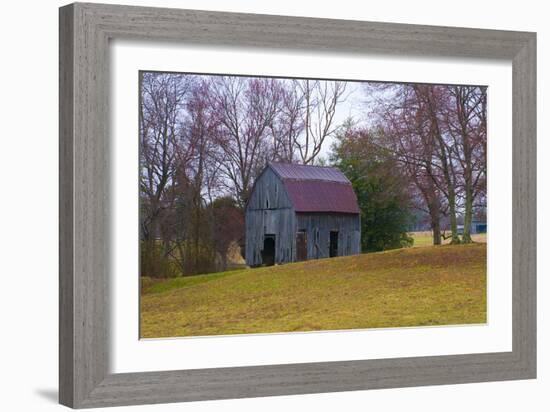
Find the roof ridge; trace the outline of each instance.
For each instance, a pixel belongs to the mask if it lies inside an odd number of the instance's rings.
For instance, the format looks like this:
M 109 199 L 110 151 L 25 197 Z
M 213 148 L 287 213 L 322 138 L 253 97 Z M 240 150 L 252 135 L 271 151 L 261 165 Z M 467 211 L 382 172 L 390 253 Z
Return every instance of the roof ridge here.
M 305 181 L 310 182 L 314 182 L 331 183 L 335 184 L 350 185 L 351 187 L 352 183 L 348 180 L 349 181 L 339 181 L 323 179 L 314 178 L 310 178 L 304 179 L 305 178 L 287 177 L 281 177 L 282 182 L 283 181 L 292 181 L 301 182 Z
M 271 161 L 267 163 L 270 164 L 288 165 L 295 166 L 310 167 L 321 168 L 325 168 L 337 170 L 341 172 L 341 170 L 337 167 L 333 166 L 319 165 L 314 165 L 298 163 L 294 163 L 280 162 Z
M 277 176 L 282 180 L 291 180 L 328 181 L 335 182 L 350 183 L 349 180 L 343 171 L 336 167 L 328 166 L 315 166 L 290 163 L 269 162 L 266 167 L 272 169 Z

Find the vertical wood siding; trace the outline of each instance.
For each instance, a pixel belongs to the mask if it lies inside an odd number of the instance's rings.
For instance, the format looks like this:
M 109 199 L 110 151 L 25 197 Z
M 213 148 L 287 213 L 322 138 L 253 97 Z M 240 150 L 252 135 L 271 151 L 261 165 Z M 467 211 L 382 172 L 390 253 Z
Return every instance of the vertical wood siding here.
M 246 213 L 246 261 L 248 265 L 253 266 L 262 264 L 262 252 L 264 241 L 264 235 L 275 235 L 275 263 L 283 263 L 295 261 L 295 244 L 294 240 L 295 224 L 295 215 L 292 209 L 263 210 L 251 210 Z
M 296 215 L 297 225 L 296 230 L 304 230 L 307 234 L 307 251 L 308 259 L 329 258 L 330 234 L 331 231 L 338 231 L 338 256 L 346 256 L 360 253 L 360 215 L 345 214 L 297 213 Z
M 282 181 L 268 166 L 258 178 L 255 183 L 251 194 L 247 204 L 247 210 L 283 209 L 288 208 L 293 208 Z

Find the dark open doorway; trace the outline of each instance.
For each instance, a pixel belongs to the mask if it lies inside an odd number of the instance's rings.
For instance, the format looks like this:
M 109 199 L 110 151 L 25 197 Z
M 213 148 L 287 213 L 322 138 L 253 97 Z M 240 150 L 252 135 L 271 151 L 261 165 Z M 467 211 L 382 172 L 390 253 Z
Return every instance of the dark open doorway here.
M 338 256 L 338 231 L 330 231 L 330 236 L 329 255 L 330 257 L 334 257 Z
M 267 266 L 274 265 L 275 261 L 275 235 L 268 234 L 270 235 L 264 235 L 264 241 L 262 253 L 262 263 Z

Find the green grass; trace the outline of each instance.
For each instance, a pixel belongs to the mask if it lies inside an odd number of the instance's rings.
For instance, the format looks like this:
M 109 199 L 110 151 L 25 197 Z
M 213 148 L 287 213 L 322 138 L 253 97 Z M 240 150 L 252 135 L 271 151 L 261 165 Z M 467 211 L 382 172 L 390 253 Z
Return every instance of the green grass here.
M 385 252 L 303 262 L 263 268 L 241 270 L 153 282 L 143 289 L 141 300 L 141 335 L 146 338 L 163 337 L 345 329 L 486 323 L 486 244 L 476 244 L 403 249 Z
M 219 279 L 242 271 L 240 270 L 232 270 L 230 271 L 223 272 L 201 275 L 189 276 L 185 276 L 169 279 L 171 280 L 157 280 L 147 277 L 142 279 L 142 294 L 152 294 L 165 292 L 176 289 L 191 287 L 204 283 Z
M 431 233 L 432 232 L 413 232 L 408 234 L 414 239 L 413 247 L 418 247 L 433 246 L 433 239 Z
M 428 231 L 422 232 L 412 232 L 408 234 L 414 239 L 413 247 L 418 247 L 433 246 L 433 240 L 432 233 Z M 474 242 L 482 243 L 486 243 L 486 234 L 475 234 L 471 236 Z M 442 244 L 449 244 L 451 239 L 442 239 Z

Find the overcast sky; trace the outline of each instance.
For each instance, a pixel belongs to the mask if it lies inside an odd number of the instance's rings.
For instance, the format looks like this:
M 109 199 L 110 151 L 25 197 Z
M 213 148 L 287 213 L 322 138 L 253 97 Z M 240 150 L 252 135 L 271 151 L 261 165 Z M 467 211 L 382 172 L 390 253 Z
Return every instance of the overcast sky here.
M 335 117 L 336 125 L 340 125 L 347 119 L 351 117 L 355 122 L 363 122 L 366 118 L 366 114 L 368 111 L 368 107 L 365 100 L 360 82 L 348 82 L 346 86 L 346 100 L 337 105 Z M 320 153 L 321 157 L 328 160 L 328 156 L 330 153 L 331 146 L 334 141 L 334 137 L 329 136 L 324 143 Z

